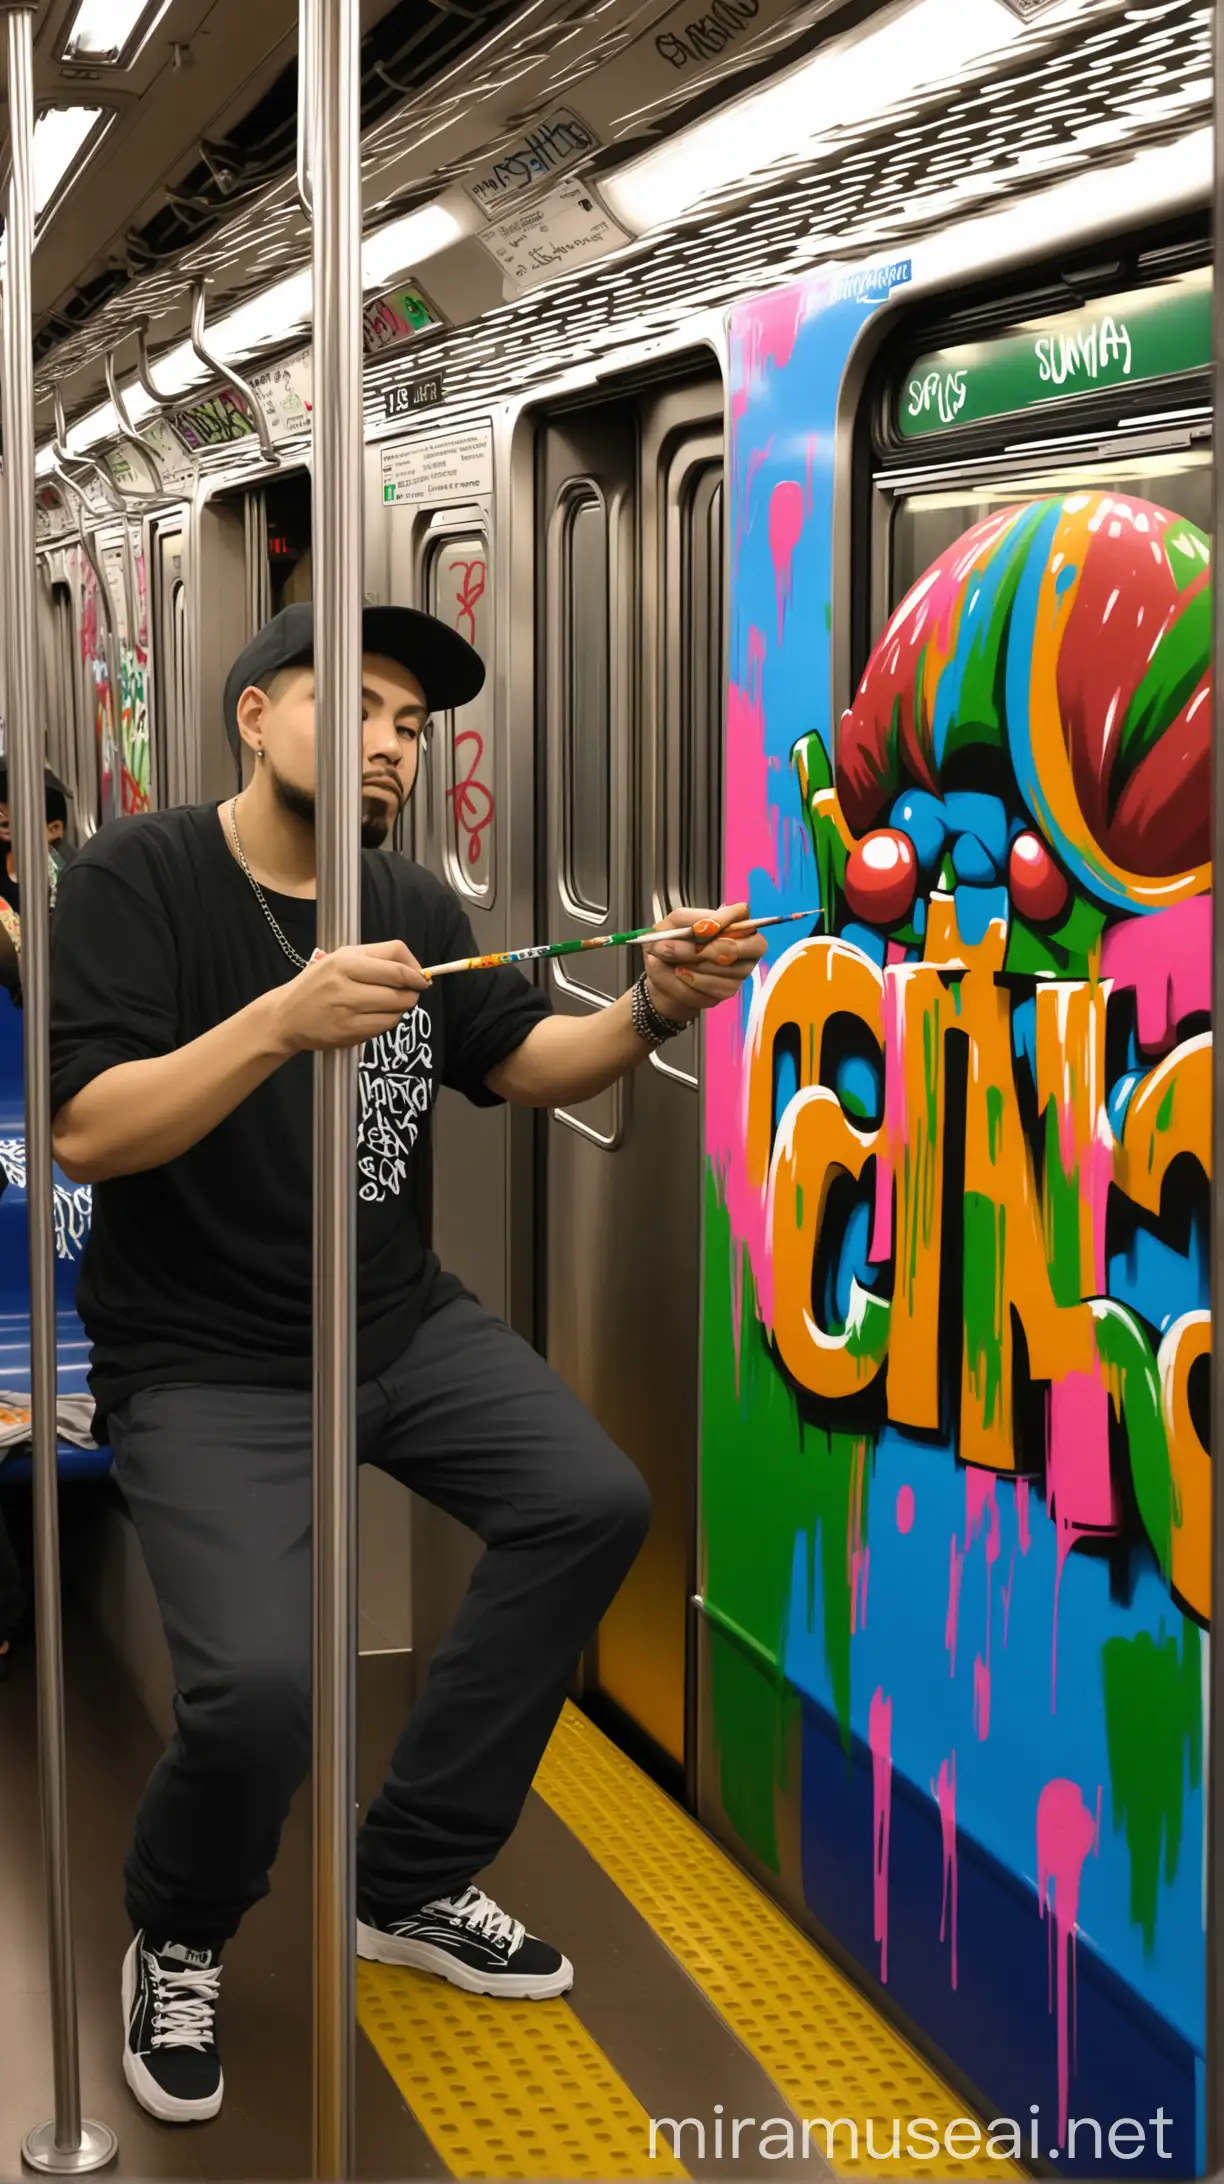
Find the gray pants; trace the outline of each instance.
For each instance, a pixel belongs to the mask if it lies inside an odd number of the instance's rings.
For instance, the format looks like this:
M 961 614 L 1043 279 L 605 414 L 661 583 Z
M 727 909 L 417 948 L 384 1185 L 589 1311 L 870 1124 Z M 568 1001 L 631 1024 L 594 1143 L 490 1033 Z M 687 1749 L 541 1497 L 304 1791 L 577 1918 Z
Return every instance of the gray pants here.
M 630 1568 L 649 1527 L 650 1501 L 642 1478 L 541 1358 L 498 1320 L 464 1298 L 427 1319 L 397 1364 L 358 1392 L 359 1460 L 376 1463 L 479 1534 L 486 1547 L 450 1637 L 439 1648 L 358 1841 L 358 1896 L 365 1916 L 395 1916 L 464 1887 L 493 1857 L 513 1831 L 582 1650 Z M 197 1384 L 144 1390 L 111 1416 L 117 1470 L 159 1602 L 175 1673 L 177 1733 L 146 1788 L 126 1869 L 126 1903 L 134 1928 L 202 1947 L 219 1947 L 265 1891 L 291 1798 L 311 1766 L 311 1400 L 305 1391 Z

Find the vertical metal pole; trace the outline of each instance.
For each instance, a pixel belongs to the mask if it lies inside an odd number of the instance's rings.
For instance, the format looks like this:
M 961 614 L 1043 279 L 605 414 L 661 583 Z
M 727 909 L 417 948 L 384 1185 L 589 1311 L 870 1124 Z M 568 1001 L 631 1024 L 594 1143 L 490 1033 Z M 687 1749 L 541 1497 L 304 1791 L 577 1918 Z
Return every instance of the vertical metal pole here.
M 8 87 L 12 163 L 6 226 L 3 419 L 7 601 L 6 724 L 13 793 L 13 836 L 21 909 L 27 1196 L 30 1249 L 30 1363 L 35 1525 L 39 1756 L 48 1924 L 55 2105 L 54 2120 L 30 2132 L 22 2152 L 28 2165 L 52 2174 L 78 2174 L 106 2165 L 118 2146 L 109 2129 L 81 2118 L 76 1994 L 69 1878 L 57 1491 L 56 1352 L 49 1042 L 49 934 L 43 728 L 38 706 L 32 321 L 33 183 L 33 7 L 0 2 L 7 17 Z
M 356 1642 L 355 1557 L 355 1163 L 357 1055 L 348 1049 L 316 1056 L 314 1171 L 315 1943 L 314 2042 L 314 2175 L 325 2180 L 350 2179 L 354 2172 L 355 1891 L 354 1873 Z M 300 50 L 311 54 L 313 174 L 313 551 L 316 691 L 318 943 L 327 952 L 360 939 L 361 666 L 363 591 L 363 468 L 359 0 L 300 0 Z
M 1224 618 L 1224 478 L 1221 467 L 1224 420 L 1224 281 L 1221 277 L 1220 252 L 1224 226 L 1224 6 L 1217 0 L 1214 12 L 1213 363 L 1214 367 L 1212 457 L 1213 515 L 1212 575 L 1213 579 L 1213 819 L 1212 830 L 1213 952 L 1212 1001 L 1213 1057 L 1212 1179 L 1217 1186 L 1224 1170 L 1224 1078 L 1214 1046 L 1224 1020 L 1224 888 L 1221 884 L 1224 852 Z M 1224 1678 L 1215 1658 L 1224 1606 L 1224 1492 L 1215 1485 L 1213 1464 L 1211 1629 L 1208 1643 L 1207 1894 L 1206 2169 L 1211 2173 L 1224 2163 L 1224 1871 L 1221 1866 L 1221 1830 L 1224 1825 Z M 1211 1444 L 1214 1454 L 1224 1450 L 1224 1354 L 1219 1339 L 1221 1305 L 1224 1301 L 1224 1224 L 1212 1190 L 1211 1273 Z

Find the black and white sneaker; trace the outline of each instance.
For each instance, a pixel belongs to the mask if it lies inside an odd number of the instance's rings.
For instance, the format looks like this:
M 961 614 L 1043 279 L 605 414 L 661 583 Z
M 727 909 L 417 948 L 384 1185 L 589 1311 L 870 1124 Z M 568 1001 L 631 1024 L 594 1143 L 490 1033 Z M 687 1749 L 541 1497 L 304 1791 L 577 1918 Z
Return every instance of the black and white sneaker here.
M 376 1924 L 358 1918 L 358 1956 L 383 1964 L 412 1967 L 437 1974 L 465 1991 L 510 1999 L 546 1999 L 565 1993 L 573 1984 L 573 1969 L 567 1959 L 547 1944 L 527 1934 L 522 1924 L 505 1913 L 474 1885 L 455 1898 L 435 1901 L 405 1917 Z
M 222 2105 L 223 2079 L 215 2028 L 221 1966 L 214 1954 L 169 1941 L 153 1950 L 142 1932 L 134 1940 L 124 1961 L 122 1991 L 125 2034 L 124 2075 L 135 2097 L 149 2114 L 164 2122 L 200 2122 L 216 2117 Z

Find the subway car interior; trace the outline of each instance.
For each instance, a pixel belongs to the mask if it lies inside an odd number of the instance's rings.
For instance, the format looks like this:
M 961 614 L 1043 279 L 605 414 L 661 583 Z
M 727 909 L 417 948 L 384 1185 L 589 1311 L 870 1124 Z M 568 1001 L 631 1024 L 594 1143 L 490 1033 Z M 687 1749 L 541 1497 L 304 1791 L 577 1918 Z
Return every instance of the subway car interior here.
M 1212 1069 L 1214 776 L 1215 8 L 1203 0 L 300 0 L 185 0 L 5 0 L 3 560 L 0 1086 L 0 2172 L 210 2178 L 1205 2177 L 1224 2164 L 1215 1708 L 1211 1158 L 1224 1144 Z M 221 2112 L 184 2127 L 134 2096 L 124 1870 L 138 1804 L 186 1703 L 113 1447 L 99 1444 L 78 1290 L 99 1188 L 52 1160 L 47 1028 L 76 871 L 179 807 L 228 807 L 256 766 L 226 726 L 230 667 L 275 615 L 346 598 L 348 659 L 359 607 L 419 608 L 468 640 L 487 671 L 477 696 L 433 714 L 388 848 L 459 905 L 478 955 L 635 932 L 686 911 L 747 904 L 765 952 L 741 987 L 598 1092 L 557 1105 L 476 1104 L 452 1086 L 420 1120 L 407 1183 L 439 1262 L 558 1375 L 649 1487 L 651 1528 L 578 1658 L 520 1817 L 478 1888 L 573 1963 L 572 1986 L 537 2001 L 468 1990 L 418 1965 L 349 1958 L 353 1836 L 488 1551 L 473 1529 L 317 1432 L 356 1578 L 335 1539 L 318 1547 L 316 1608 L 356 1627 L 339 1669 L 316 1651 L 315 1770 L 292 1804 L 269 1888 L 225 1949 Z M 596 1019 L 634 984 L 640 947 L 522 967 L 555 1017 Z M 182 2055 L 203 2021 L 164 1953 L 153 1973 Z M 49 924 L 15 882 L 40 842 L 48 768 Z M 350 205 L 350 284 L 320 274 Z

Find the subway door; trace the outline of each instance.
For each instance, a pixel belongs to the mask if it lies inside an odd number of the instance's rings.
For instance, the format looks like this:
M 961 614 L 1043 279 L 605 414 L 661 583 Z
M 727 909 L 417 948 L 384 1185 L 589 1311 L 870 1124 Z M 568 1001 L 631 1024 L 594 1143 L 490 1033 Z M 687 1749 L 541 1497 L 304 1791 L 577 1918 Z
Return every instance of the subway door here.
M 454 712 L 434 712 L 421 755 L 415 792 L 399 828 L 399 847 L 451 888 L 469 919 L 478 953 L 505 946 L 507 881 L 498 807 L 505 802 L 494 651 L 492 494 L 470 504 L 388 506 L 385 510 L 387 587 L 391 603 L 411 604 L 436 615 L 461 633 L 486 662 L 486 685 L 474 702 Z M 477 1110 L 458 1093 L 441 1090 L 427 1132 L 429 1242 L 441 1261 L 491 1311 L 509 1319 L 510 1117 L 506 1110 Z M 412 1524 L 413 1650 L 418 1689 L 434 1651 L 453 1624 L 482 1548 L 476 1536 L 445 1513 L 417 1499 Z
M 651 1056 L 632 1080 L 632 1118 L 621 1153 L 612 1303 L 619 1329 L 599 1377 L 616 1388 L 617 1424 L 609 1427 L 639 1466 L 651 1490 L 654 1520 L 642 1553 L 599 1630 L 594 1663 L 596 1689 L 687 1774 L 692 1770 L 692 1599 L 695 1589 L 699 1407 L 701 1176 L 700 1030 L 695 1027 Z M 640 409 L 639 499 L 640 703 L 635 811 L 638 817 L 633 925 L 660 920 L 672 911 L 717 905 L 720 897 L 721 722 L 723 699 L 723 392 L 716 375 L 650 397 Z M 621 975 L 637 973 L 640 955 Z
M 697 1172 L 695 1058 L 690 1052 L 666 1074 L 648 1065 L 594 1099 L 550 1114 L 548 1125 L 545 1314 L 547 1356 L 645 1476 L 655 1505 L 652 1532 L 584 1664 L 584 1694 L 612 1708 L 679 1767 L 685 1759 L 687 1617 L 695 1453 Z M 663 902 L 654 848 L 651 734 L 663 623 L 653 594 L 659 582 L 657 404 L 612 403 L 554 420 L 542 440 L 540 586 L 547 784 L 545 927 L 551 937 L 583 938 L 650 922 Z M 549 966 L 555 1007 L 562 1013 L 589 1015 L 618 998 L 642 969 L 639 949 L 562 959 Z

